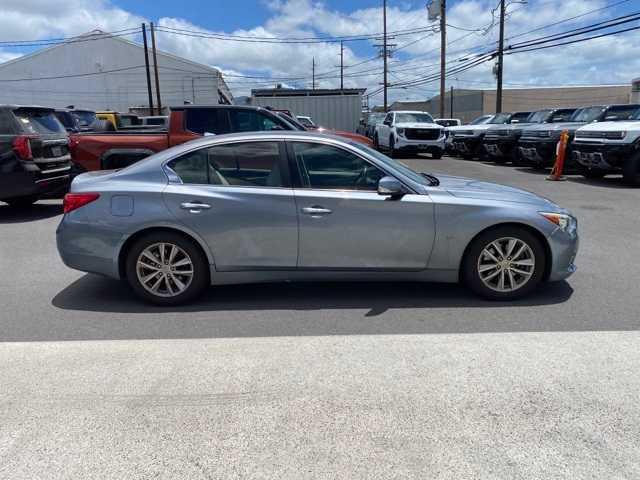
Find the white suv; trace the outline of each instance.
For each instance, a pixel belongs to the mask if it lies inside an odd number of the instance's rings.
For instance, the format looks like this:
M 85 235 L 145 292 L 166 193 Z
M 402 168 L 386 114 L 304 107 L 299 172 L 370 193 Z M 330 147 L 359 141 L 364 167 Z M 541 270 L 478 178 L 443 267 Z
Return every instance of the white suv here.
M 394 111 L 387 114 L 383 122 L 377 125 L 374 136 L 374 146 L 379 149 L 388 149 L 393 156 L 401 152 L 423 152 L 430 153 L 433 158 L 439 158 L 443 155 L 445 144 L 445 129 L 441 126 L 436 124 L 429 113 L 417 111 Z

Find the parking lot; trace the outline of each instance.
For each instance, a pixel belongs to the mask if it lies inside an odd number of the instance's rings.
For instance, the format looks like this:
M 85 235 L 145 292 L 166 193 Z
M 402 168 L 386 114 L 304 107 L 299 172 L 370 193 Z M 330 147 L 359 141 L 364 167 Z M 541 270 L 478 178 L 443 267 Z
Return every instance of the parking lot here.
M 575 176 L 564 182 L 545 182 L 544 174 L 527 169 L 443 157 L 439 160 L 425 158 L 403 160 L 414 168 L 493 181 L 532 190 L 575 212 L 580 222 L 581 245 L 577 273 L 567 281 L 549 285 L 519 302 L 495 303 L 480 300 L 460 286 L 425 284 L 281 284 L 218 287 L 192 306 L 164 309 L 141 304 L 123 283 L 67 269 L 56 254 L 55 231 L 61 212 L 60 200 L 40 201 L 31 211 L 14 211 L 0 204 L 0 297 L 3 305 L 0 326 L 0 478 L 122 478 L 129 476 L 168 478 L 302 478 L 392 478 L 640 478 L 640 371 L 639 216 L 640 189 L 627 188 L 615 176 L 593 181 Z

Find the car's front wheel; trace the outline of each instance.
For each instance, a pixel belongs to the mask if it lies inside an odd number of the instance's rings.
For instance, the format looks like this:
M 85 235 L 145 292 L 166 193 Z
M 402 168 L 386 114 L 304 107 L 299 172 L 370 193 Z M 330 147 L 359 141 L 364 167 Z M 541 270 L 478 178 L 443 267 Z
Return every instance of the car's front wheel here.
M 158 305 L 169 306 L 181 304 L 191 301 L 201 294 L 209 285 L 209 266 L 206 258 L 198 246 L 190 239 L 178 233 L 170 232 L 153 232 L 138 239 L 129 249 L 126 259 L 126 270 L 127 280 L 136 294 L 144 300 Z
M 492 300 L 513 300 L 526 295 L 535 289 L 542 279 L 545 271 L 546 257 L 544 248 L 539 239 L 525 228 L 506 226 L 491 229 L 479 235 L 469 247 L 463 260 L 461 276 L 466 285 L 482 297 Z

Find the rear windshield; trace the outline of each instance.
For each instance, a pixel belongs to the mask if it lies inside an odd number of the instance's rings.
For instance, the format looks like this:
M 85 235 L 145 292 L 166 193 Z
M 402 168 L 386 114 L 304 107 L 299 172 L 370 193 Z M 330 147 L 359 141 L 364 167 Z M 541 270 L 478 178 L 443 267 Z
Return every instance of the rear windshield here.
M 14 114 L 22 128 L 26 133 L 39 134 L 65 133 L 65 129 L 55 115 L 53 111 L 36 109 L 19 109 L 14 110 Z
M 396 123 L 410 123 L 414 122 L 419 123 L 433 123 L 433 118 L 427 113 L 397 113 L 395 119 Z
M 599 106 L 595 106 L 593 107 L 588 107 L 576 110 L 571 119 L 572 122 L 583 122 L 588 123 L 597 120 L 605 109 L 605 107 Z
M 568 122 L 571 118 L 575 111 L 575 109 L 559 109 L 554 112 L 547 120 L 548 122 L 553 123 Z
M 612 106 L 606 111 L 604 121 L 622 121 L 631 119 L 639 108 L 638 105 L 631 104 L 633 105 L 626 105 Z
M 87 111 L 74 111 L 73 113 L 78 119 L 81 126 L 87 127 L 94 123 L 97 119 L 95 112 Z

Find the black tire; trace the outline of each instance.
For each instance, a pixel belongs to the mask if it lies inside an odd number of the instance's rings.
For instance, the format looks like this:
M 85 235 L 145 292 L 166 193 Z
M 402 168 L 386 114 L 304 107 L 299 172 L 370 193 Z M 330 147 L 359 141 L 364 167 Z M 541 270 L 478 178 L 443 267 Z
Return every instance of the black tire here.
M 435 150 L 432 154 L 432 158 L 435 159 L 441 159 L 443 155 L 443 154 L 442 150 L 438 150 L 436 153 Z
M 626 185 L 633 186 L 635 187 L 640 186 L 640 152 L 636 152 L 636 153 L 627 158 L 623 165 L 622 170 L 623 176 L 623 180 Z
M 465 153 L 460 156 L 465 160 L 473 160 L 473 155 L 468 153 Z
M 128 250 L 126 258 L 126 274 L 127 280 L 134 292 L 143 300 L 161 306 L 172 306 L 187 303 L 197 298 L 210 284 L 210 277 L 209 264 L 206 257 L 196 243 L 191 239 L 179 233 L 162 231 L 160 232 L 153 232 L 143 236 L 135 241 Z M 157 243 L 165 243 L 175 245 L 184 251 L 191 260 L 193 276 L 185 290 L 174 296 L 163 296 L 154 294 L 145 288 L 138 277 L 137 266 L 138 258 L 145 249 Z M 177 288 L 175 283 L 171 284 Z
M 490 300 L 499 300 L 508 301 L 523 297 L 532 292 L 543 279 L 547 261 L 545 250 L 540 240 L 533 234 L 525 228 L 514 226 L 501 226 L 485 231 L 475 238 L 469 246 L 462 261 L 460 278 L 473 291 L 480 296 Z M 517 239 L 528 245 L 532 253 L 535 263 L 530 278 L 515 290 L 507 292 L 497 291 L 487 286 L 480 277 L 478 266 L 483 250 L 493 242 L 507 237 Z
M 22 197 L 16 197 L 4 200 L 8 204 L 13 208 L 18 209 L 23 209 L 31 207 L 34 203 L 38 201 L 38 196 L 24 196 Z
M 584 167 L 582 167 L 578 169 L 580 173 L 584 178 L 592 180 L 598 180 L 604 178 L 608 172 L 603 170 L 593 169 L 588 169 Z
M 380 149 L 379 139 L 377 134 L 374 134 L 373 141 L 374 149 L 375 149 L 379 151 Z
M 390 136 L 389 141 L 389 156 L 392 158 L 398 158 L 399 154 L 400 153 L 395 150 L 395 141 L 393 136 Z
M 503 165 L 507 163 L 507 158 L 506 158 L 502 156 L 498 157 L 499 156 L 491 156 L 489 160 L 499 165 Z

